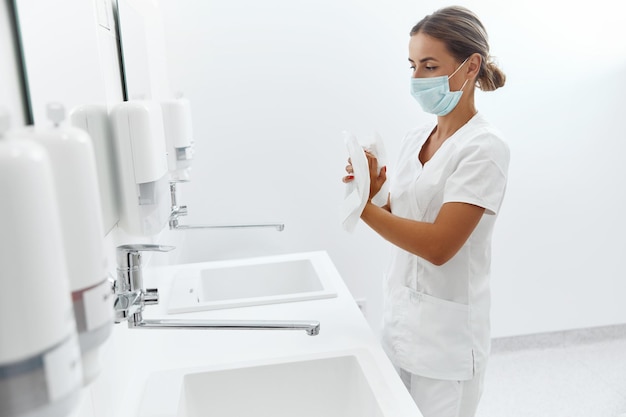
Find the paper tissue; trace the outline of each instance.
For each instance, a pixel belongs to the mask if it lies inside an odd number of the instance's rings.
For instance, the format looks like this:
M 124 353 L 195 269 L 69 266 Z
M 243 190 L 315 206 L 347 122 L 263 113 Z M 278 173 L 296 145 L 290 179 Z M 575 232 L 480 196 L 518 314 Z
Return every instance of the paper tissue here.
M 346 191 L 345 198 L 342 205 L 342 226 L 347 232 L 352 232 L 355 228 L 366 204 L 369 196 L 370 181 L 369 174 L 369 167 L 364 151 L 365 148 L 376 157 L 378 162 L 378 168 L 381 169 L 387 165 L 387 156 L 385 147 L 381 137 L 376 131 L 371 139 L 359 141 L 355 135 L 349 132 L 343 131 L 344 140 L 353 169 L 354 180 L 346 184 Z M 387 180 L 381 189 L 372 199 L 372 203 L 379 206 L 386 205 L 389 191 L 389 180 Z

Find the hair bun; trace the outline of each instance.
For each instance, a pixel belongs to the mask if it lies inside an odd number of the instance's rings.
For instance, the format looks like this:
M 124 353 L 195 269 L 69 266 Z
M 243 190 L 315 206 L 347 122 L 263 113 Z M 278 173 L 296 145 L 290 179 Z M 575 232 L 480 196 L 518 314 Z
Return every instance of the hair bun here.
M 481 90 L 486 91 L 492 91 L 505 85 L 506 77 L 504 73 L 495 63 L 490 57 L 485 63 L 482 69 L 481 73 L 478 78 L 478 85 Z

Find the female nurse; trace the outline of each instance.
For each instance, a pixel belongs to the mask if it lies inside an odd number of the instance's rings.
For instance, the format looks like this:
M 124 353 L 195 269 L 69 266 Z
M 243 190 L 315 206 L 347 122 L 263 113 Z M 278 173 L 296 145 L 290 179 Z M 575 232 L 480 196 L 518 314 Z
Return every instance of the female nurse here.
M 394 245 L 392 260 L 384 284 L 383 342 L 388 353 L 424 417 L 474 417 L 482 391 L 485 371 L 490 348 L 490 269 L 492 232 L 505 192 L 510 151 L 501 136 L 476 109 L 474 101 L 475 88 L 490 92 L 504 85 L 505 76 L 491 60 L 485 28 L 474 13 L 462 7 L 447 7 L 425 17 L 410 31 L 409 58 L 412 72 L 410 92 L 424 110 L 437 116 L 433 122 L 408 132 L 402 143 L 387 204 L 381 208 L 368 201 L 360 218 L 371 228 Z M 386 169 L 380 169 L 374 156 L 366 152 L 370 170 L 370 199 L 377 194 L 386 179 Z M 348 165 L 344 183 L 354 179 L 352 166 Z

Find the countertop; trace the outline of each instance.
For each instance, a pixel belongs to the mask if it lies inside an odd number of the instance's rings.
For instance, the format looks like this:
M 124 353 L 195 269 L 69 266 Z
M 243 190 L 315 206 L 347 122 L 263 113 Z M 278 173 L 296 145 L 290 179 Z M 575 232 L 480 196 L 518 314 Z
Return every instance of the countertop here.
M 159 305 L 145 307 L 144 318 L 206 319 L 231 320 L 318 320 L 321 324 L 319 336 L 308 336 L 304 330 L 202 330 L 152 329 L 129 329 L 125 323 L 115 325 L 112 336 L 102 350 L 103 370 L 98 378 L 90 387 L 90 397 L 95 417 L 137 417 L 141 409 L 145 410 L 142 400 L 146 383 L 154 373 L 181 368 L 201 368 L 224 364 L 236 364 L 259 360 L 359 349 L 365 349 L 375 361 L 384 383 L 393 393 L 394 416 L 421 416 L 418 410 L 360 311 L 327 253 L 322 251 L 305 253 L 316 258 L 323 264 L 324 273 L 329 274 L 338 297 L 325 299 L 169 315 L 166 311 L 169 289 L 176 274 L 187 269 L 196 269 L 219 263 L 225 266 L 236 265 L 238 260 L 218 261 L 144 269 L 144 282 L 146 287 L 158 287 L 160 295 Z M 300 253 L 259 258 L 283 260 L 304 255 Z

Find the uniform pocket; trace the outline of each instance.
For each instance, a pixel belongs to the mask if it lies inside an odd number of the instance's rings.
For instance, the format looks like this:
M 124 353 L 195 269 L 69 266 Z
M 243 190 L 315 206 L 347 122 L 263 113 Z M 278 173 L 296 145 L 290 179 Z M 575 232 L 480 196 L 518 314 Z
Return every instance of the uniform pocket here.
M 473 367 L 472 336 L 470 328 L 470 309 L 467 305 L 438 298 L 403 286 L 405 305 L 405 315 L 401 321 L 401 333 L 405 339 L 402 343 L 406 365 L 415 373 L 428 377 L 441 379 L 464 380 L 473 378 Z

